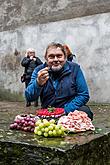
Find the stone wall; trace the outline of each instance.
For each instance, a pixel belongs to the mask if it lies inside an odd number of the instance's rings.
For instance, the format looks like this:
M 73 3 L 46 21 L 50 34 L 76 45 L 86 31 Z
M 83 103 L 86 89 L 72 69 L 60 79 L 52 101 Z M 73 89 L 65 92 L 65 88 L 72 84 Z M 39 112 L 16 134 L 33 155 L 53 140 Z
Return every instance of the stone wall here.
M 53 22 L 61 20 L 65 20 L 73 18 L 91 15 L 95 14 L 102 13 L 110 12 L 110 1 L 108 0 L 44 0 L 19 0 L 1 0 L 0 5 L 0 31 L 9 30 L 11 30 L 23 25 L 30 24 L 39 24 L 44 23 Z
M 90 101 L 99 102 L 110 103 L 110 91 L 109 87 L 110 77 L 109 73 L 110 67 L 110 13 L 108 12 L 110 7 L 110 1 L 104 0 L 95 0 L 91 1 L 83 0 L 84 1 L 78 0 L 71 1 L 67 0 L 51 1 L 50 0 L 44 1 L 40 0 L 26 1 L 28 0 L 14 1 L 15 0 L 7 1 L 5 0 L 1 2 L 0 11 L 1 22 L 0 23 L 0 63 L 0 89 L 5 89 L 12 93 L 14 92 L 19 93 L 23 93 L 24 88 L 24 84 L 21 84 L 20 79 L 23 69 L 20 64 L 20 62 L 24 55 L 26 49 L 30 47 L 34 47 L 38 55 L 44 62 L 44 58 L 43 58 L 46 46 L 51 42 L 55 41 L 63 43 L 67 43 L 75 54 L 76 54 L 78 63 L 80 63 L 86 77 L 89 86 L 91 97 Z

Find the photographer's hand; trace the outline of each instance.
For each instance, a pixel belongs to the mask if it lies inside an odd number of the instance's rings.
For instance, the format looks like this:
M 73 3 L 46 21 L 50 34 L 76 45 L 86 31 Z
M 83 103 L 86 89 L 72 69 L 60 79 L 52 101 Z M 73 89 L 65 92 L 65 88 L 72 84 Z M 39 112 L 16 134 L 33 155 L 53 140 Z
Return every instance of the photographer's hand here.
M 33 56 L 30 56 L 30 59 L 33 60 Z
M 36 61 L 36 59 L 37 58 L 33 57 L 33 60 Z

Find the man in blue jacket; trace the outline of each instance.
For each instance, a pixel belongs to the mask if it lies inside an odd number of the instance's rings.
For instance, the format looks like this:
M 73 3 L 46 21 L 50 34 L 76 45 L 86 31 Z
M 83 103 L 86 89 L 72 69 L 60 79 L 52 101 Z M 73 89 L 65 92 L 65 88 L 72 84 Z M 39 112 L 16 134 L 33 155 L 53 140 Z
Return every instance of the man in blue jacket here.
M 35 69 L 32 75 L 30 85 L 26 88 L 25 93 L 26 99 L 30 101 L 33 101 L 40 96 L 42 108 L 46 108 L 50 106 L 53 107 L 60 107 L 64 108 L 66 114 L 67 114 L 76 110 L 82 111 L 86 112 L 91 120 L 93 119 L 93 114 L 90 109 L 86 104 L 88 102 L 89 98 L 89 94 L 87 84 L 83 74 L 79 65 L 75 63 L 67 61 L 67 59 L 65 51 L 63 45 L 62 45 L 58 43 L 51 43 L 47 48 L 46 50 L 45 57 L 46 62 Z

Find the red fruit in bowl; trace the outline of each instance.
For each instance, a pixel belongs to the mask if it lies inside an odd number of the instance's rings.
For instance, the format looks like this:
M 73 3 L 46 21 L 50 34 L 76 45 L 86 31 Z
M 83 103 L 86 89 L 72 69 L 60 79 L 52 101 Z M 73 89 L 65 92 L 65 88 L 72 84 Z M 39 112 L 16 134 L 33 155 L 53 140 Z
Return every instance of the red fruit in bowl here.
M 46 109 L 41 109 L 37 110 L 36 115 L 38 115 L 40 117 L 54 117 L 58 118 L 58 116 L 60 116 L 64 114 L 64 109 L 62 108 L 58 108 L 50 107 Z

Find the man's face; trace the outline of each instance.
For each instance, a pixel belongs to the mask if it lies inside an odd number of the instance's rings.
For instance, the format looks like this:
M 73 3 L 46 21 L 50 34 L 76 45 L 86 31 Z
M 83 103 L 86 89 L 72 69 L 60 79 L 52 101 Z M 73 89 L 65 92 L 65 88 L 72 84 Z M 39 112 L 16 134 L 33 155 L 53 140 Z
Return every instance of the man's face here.
M 58 71 L 62 68 L 66 61 L 66 58 L 63 52 L 62 51 L 59 47 L 55 48 L 57 47 L 50 47 L 47 52 L 46 59 L 48 66 L 54 71 Z

